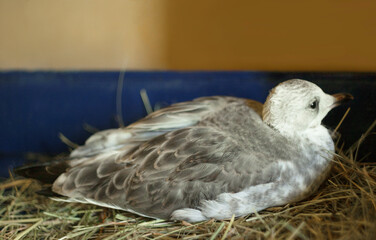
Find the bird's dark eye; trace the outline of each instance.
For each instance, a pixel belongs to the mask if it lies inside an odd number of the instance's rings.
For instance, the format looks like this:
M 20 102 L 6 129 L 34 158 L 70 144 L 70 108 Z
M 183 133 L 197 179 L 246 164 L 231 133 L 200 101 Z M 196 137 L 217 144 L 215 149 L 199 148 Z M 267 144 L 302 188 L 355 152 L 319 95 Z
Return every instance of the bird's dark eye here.
M 319 101 L 315 100 L 314 101 L 310 103 L 310 108 L 312 109 L 316 109 L 317 107 L 318 102 Z

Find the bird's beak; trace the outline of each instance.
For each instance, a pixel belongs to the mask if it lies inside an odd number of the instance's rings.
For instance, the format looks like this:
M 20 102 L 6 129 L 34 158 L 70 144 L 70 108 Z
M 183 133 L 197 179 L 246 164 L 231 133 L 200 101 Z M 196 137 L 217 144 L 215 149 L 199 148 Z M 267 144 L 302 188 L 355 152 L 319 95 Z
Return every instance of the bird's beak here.
M 334 97 L 334 103 L 332 104 L 332 108 L 336 107 L 342 104 L 354 99 L 354 98 L 351 94 L 347 93 L 337 93 L 339 94 L 335 94 L 331 95 Z

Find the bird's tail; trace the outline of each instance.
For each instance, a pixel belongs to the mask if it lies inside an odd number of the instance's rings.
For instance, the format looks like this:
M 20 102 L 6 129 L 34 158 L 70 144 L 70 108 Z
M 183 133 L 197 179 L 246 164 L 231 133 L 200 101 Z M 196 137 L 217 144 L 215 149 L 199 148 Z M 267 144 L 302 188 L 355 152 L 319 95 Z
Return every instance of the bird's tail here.
M 58 176 L 66 171 L 69 167 L 69 159 L 59 159 L 61 160 L 56 160 L 48 162 L 30 164 L 18 167 L 14 169 L 15 174 L 18 175 L 28 178 L 30 178 L 38 180 L 43 183 L 47 184 L 51 184 L 56 180 Z

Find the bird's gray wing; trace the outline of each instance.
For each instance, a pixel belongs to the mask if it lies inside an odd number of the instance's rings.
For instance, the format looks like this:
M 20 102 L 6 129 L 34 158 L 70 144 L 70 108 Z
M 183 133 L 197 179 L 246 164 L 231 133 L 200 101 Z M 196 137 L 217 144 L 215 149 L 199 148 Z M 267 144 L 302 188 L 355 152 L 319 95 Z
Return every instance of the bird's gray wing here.
M 272 159 L 267 159 L 262 152 L 253 152 L 246 149 L 227 133 L 212 127 L 194 126 L 166 133 L 143 143 L 131 151 L 124 154 L 112 152 L 96 156 L 102 158 L 100 161 L 93 161 L 89 164 L 85 164 L 74 167 L 59 177 L 54 183 L 53 190 L 58 193 L 75 199 L 86 200 L 95 204 L 119 208 L 158 218 L 169 218 L 171 213 L 176 209 L 198 207 L 200 201 L 212 199 L 224 192 L 237 192 L 245 187 L 274 181 L 278 176 L 278 170 Z
M 205 97 L 186 102 L 174 104 L 170 106 L 152 113 L 140 120 L 124 128 L 105 130 L 94 134 L 86 141 L 85 145 L 79 147 L 72 151 L 70 157 L 75 158 L 90 157 L 106 151 L 111 151 L 122 148 L 122 152 L 126 152 L 136 147 L 142 143 L 162 134 L 178 129 L 194 125 L 202 119 L 220 110 L 233 101 L 244 101 L 240 99 L 228 97 L 212 96 L 214 97 Z M 73 165 L 76 165 L 75 161 L 71 161 Z

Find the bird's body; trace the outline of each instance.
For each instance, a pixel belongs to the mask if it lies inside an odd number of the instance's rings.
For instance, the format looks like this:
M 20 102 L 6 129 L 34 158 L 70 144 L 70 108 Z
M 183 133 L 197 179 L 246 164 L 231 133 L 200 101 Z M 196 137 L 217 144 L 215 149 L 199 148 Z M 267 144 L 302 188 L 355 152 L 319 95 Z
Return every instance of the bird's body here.
M 231 97 L 212 97 L 200 98 L 190 102 L 176 104 L 156 112 L 125 128 L 103 131 L 95 134 L 82 146 L 73 151 L 67 167 L 54 183 L 52 189 L 56 193 L 69 197 L 71 201 L 90 203 L 120 209 L 155 218 L 183 220 L 194 222 L 212 218 L 221 219 L 245 215 L 267 208 L 301 200 L 315 191 L 327 175 L 334 152 L 334 145 L 328 130 L 321 125 L 321 120 L 336 103 L 336 97 L 323 93 L 316 85 L 302 80 L 290 80 L 300 87 L 305 87 L 312 91 L 302 96 L 308 102 L 288 113 L 281 114 L 280 121 L 273 115 L 274 108 L 284 111 L 292 102 L 283 103 L 280 107 L 278 98 L 269 98 L 264 106 L 255 101 Z M 312 99 L 321 98 L 323 106 L 321 110 L 308 109 L 309 113 L 302 113 L 301 120 L 289 125 L 284 124 L 292 120 L 283 114 L 298 115 L 300 110 L 312 107 Z M 281 95 L 277 86 L 271 94 Z M 290 93 L 294 96 L 294 85 Z M 312 114 L 312 121 L 308 120 Z

